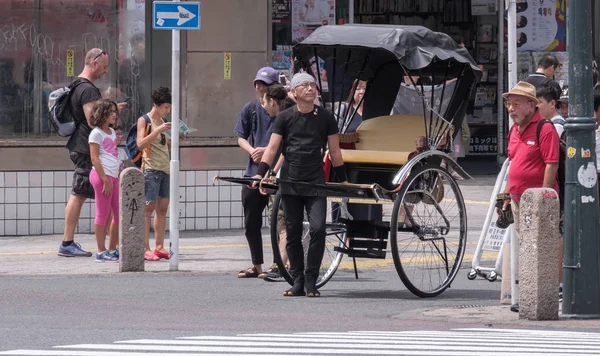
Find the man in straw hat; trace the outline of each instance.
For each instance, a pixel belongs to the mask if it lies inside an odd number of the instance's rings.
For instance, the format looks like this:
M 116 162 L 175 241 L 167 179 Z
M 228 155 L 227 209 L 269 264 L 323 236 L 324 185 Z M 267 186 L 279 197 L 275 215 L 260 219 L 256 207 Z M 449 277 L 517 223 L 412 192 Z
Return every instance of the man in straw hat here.
M 292 288 L 284 292 L 284 296 L 300 296 L 317 297 L 321 295 L 316 286 L 325 247 L 326 197 L 318 194 L 315 184 L 325 184 L 325 177 L 323 167 L 323 149 L 327 144 L 338 182 L 346 182 L 346 174 L 342 157 L 339 147 L 338 126 L 332 113 L 314 104 L 317 93 L 317 86 L 313 77 L 307 73 L 298 73 L 291 79 L 291 92 L 296 101 L 296 105 L 280 113 L 276 118 L 269 143 L 263 155 L 255 178 L 263 178 L 267 174 L 279 148 L 283 144 L 282 152 L 285 160 L 280 172 L 281 176 L 280 191 L 282 196 L 287 236 L 287 244 L 286 248 L 290 264 L 290 271 L 294 281 Z M 306 208 L 310 227 L 310 237 L 305 270 L 304 265 L 304 251 L 302 241 L 303 221 Z M 283 182 L 292 182 L 300 184 L 287 184 Z
M 508 135 L 508 158 L 511 162 L 506 189 L 502 196 L 504 200 L 503 211 L 510 206 L 514 218 L 515 230 L 519 235 L 519 203 L 521 195 L 528 189 L 541 187 L 552 188 L 559 191 L 557 177 L 559 161 L 559 136 L 554 126 L 550 124 L 541 126 L 538 142 L 537 130 L 543 118 L 537 107 L 539 102 L 536 96 L 536 88 L 531 84 L 523 81 L 518 83 L 507 93 L 503 94 L 508 112 L 514 123 Z M 518 304 L 512 306 L 511 310 L 518 311 Z

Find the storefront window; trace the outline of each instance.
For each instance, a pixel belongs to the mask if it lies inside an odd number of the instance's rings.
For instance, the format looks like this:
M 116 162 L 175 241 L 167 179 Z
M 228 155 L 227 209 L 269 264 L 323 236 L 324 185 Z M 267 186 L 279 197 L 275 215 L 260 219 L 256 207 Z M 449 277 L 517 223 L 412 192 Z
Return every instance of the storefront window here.
M 23 138 L 58 137 L 51 129 L 47 105 L 49 92 L 67 85 L 83 70 L 85 53 L 96 46 L 105 51 L 111 59 L 109 73 L 95 83 L 106 97 L 119 101 L 128 100 L 128 109 L 121 114 L 121 123 L 126 129 L 144 110 L 144 100 L 148 95 L 145 80 L 144 54 L 145 50 L 144 0 L 5 0 L 0 3 L 0 13 L 5 15 L 3 23 L 0 27 L 0 138 Z

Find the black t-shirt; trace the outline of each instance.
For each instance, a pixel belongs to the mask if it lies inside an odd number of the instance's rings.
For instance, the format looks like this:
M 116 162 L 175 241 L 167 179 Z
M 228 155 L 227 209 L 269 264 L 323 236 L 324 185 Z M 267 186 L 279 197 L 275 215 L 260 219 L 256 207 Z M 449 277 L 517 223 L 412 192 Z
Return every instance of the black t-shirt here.
M 82 81 L 84 82 L 76 86 L 71 97 L 71 105 L 70 109 L 77 126 L 74 133 L 71 136 L 66 146 L 69 151 L 86 154 L 90 155 L 90 149 L 88 139 L 92 129 L 89 126 L 84 111 L 83 106 L 88 103 L 101 99 L 101 94 L 99 89 L 92 83 L 86 79 L 78 77 L 74 81 Z
M 524 81 L 533 85 L 537 89 L 538 86 L 542 84 L 547 84 L 554 88 L 557 92 L 557 95 L 560 96 L 562 90 L 559 83 L 555 80 L 549 79 L 542 73 L 533 73 L 528 76 L 528 77 L 524 79 Z
M 309 113 L 299 113 L 296 105 L 280 113 L 275 121 L 272 132 L 282 136 L 282 152 L 285 158 L 284 164 L 281 171 L 281 180 L 295 182 L 293 181 L 317 184 L 323 184 L 325 180 L 323 168 L 323 157 L 328 137 L 338 133 L 337 123 L 333 115 L 327 110 L 319 106 L 315 106 L 314 110 Z M 280 187 L 283 194 L 310 196 L 317 196 L 319 191 L 309 186 L 303 186 L 283 183 Z

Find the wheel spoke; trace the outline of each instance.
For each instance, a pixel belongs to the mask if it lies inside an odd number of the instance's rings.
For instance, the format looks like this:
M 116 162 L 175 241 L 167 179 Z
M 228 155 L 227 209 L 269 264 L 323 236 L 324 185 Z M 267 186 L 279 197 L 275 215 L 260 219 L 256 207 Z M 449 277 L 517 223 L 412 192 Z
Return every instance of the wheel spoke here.
M 409 290 L 422 297 L 437 295 L 447 288 L 455 276 L 462 261 L 466 242 L 466 214 L 461 194 L 457 183 L 448 173 L 437 166 L 425 166 L 414 171 L 404 184 L 395 203 L 392 218 L 399 226 L 403 219 L 415 227 L 412 232 L 404 230 L 398 231 L 397 226 L 392 226 L 391 237 L 393 258 L 400 277 Z

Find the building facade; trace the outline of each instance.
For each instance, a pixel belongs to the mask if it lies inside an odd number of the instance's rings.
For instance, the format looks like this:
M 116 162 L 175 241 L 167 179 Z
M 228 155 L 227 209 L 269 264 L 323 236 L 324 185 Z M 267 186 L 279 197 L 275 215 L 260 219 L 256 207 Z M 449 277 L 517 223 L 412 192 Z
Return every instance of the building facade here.
M 109 73 L 96 83 L 105 95 L 121 100 L 129 98 L 127 110 L 119 117 L 126 130 L 137 117 L 151 108 L 150 91 L 160 85 L 171 86 L 171 32 L 152 29 L 152 0 L 2 0 L 0 10 L 6 16 L 0 28 L 0 236 L 58 234 L 63 232 L 64 210 L 70 191 L 73 168 L 65 148 L 66 139 L 51 133 L 48 119 L 47 98 L 50 91 L 66 85 L 82 71 L 85 53 L 96 46 L 102 49 L 111 57 Z M 244 104 L 256 97 L 252 83 L 257 69 L 270 64 L 289 74 L 291 47 L 321 23 L 378 23 L 423 25 L 438 31 L 461 33 L 476 60 L 487 59 L 489 83 L 505 64 L 493 62 L 491 55 L 500 33 L 498 15 L 504 1 L 438 0 L 396 2 L 384 0 L 221 0 L 201 2 L 201 30 L 181 32 L 181 119 L 199 131 L 181 145 L 180 206 L 180 230 L 241 228 L 243 219 L 239 186 L 212 184 L 213 176 L 242 175 L 247 157 L 238 147 L 233 128 Z M 78 228 L 79 233 L 93 233 L 94 204 L 89 200 L 84 207 Z M 479 130 L 484 139 L 497 140 L 499 132 L 493 122 L 473 122 L 473 141 Z M 488 108 L 481 115 L 503 121 L 503 113 L 484 103 Z M 478 3 L 495 5 L 480 16 L 472 12 L 472 5 Z M 595 54 L 599 48 L 598 23 L 594 23 Z M 600 0 L 593 0 L 591 12 L 600 15 Z M 413 4 L 411 8 L 395 8 L 400 3 Z M 322 13 L 314 20 L 315 8 Z M 540 3 L 532 0 L 524 0 L 519 3 Z
M 47 98 L 50 91 L 68 84 L 82 70 L 85 53 L 94 46 L 102 49 L 111 57 L 109 73 L 96 83 L 104 94 L 119 99 L 129 96 L 128 109 L 119 117 L 126 130 L 138 115 L 150 110 L 150 90 L 160 85 L 171 86 L 171 31 L 152 30 L 152 0 L 5 0 L 0 3 L 0 12 L 8 15 L 0 29 L 0 236 L 58 234 L 64 232 L 64 210 L 70 191 L 73 168 L 65 148 L 66 139 L 51 133 L 48 123 Z M 214 176 L 242 175 L 247 157 L 238 149 L 233 129 L 242 106 L 256 97 L 252 83 L 257 69 L 270 63 L 270 3 L 265 0 L 202 1 L 201 31 L 181 31 L 182 60 L 181 71 L 181 118 L 191 127 L 198 129 L 194 136 L 181 144 L 180 207 L 180 230 L 241 228 L 243 215 L 240 200 L 240 187 L 211 184 Z M 94 204 L 88 200 L 83 208 L 77 232 L 93 234 Z M 224 76 L 224 53 L 232 55 L 230 79 Z

